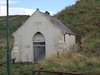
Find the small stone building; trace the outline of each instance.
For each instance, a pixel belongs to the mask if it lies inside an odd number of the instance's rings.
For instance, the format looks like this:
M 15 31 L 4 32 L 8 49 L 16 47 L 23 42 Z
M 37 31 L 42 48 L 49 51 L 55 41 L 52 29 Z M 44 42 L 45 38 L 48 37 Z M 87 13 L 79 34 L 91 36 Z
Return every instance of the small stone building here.
M 11 53 L 11 58 L 16 58 L 16 61 L 14 62 L 28 62 L 37 63 L 38 61 L 51 56 L 51 54 L 55 53 L 59 51 L 65 50 L 70 51 L 70 50 L 73 46 L 75 43 L 75 34 L 69 29 L 61 22 L 59 20 L 52 16 L 50 16 L 50 14 L 47 10 L 45 13 L 41 12 L 38 8 L 33 14 L 33 15 L 28 18 L 13 34 L 14 38 L 14 43 L 13 47 L 14 46 Z

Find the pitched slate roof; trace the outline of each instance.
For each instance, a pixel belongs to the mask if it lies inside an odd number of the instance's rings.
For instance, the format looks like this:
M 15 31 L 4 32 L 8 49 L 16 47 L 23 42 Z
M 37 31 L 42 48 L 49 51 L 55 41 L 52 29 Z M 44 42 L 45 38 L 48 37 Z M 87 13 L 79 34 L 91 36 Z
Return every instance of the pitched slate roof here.
M 51 21 L 52 23 L 53 21 L 53 24 L 60 28 L 65 34 L 69 34 L 74 35 L 76 34 L 74 33 L 68 28 L 60 21 L 56 18 L 52 16 L 49 15 L 49 12 L 46 11 L 45 13 L 41 12 L 39 12 L 43 14 L 43 15 L 48 17 Z
M 74 36 L 74 33 L 68 28 L 60 21 L 56 18 L 51 16 L 49 16 L 50 20 L 54 22 L 55 24 L 56 25 L 60 28 L 65 31 L 65 33 L 69 34 L 73 34 Z

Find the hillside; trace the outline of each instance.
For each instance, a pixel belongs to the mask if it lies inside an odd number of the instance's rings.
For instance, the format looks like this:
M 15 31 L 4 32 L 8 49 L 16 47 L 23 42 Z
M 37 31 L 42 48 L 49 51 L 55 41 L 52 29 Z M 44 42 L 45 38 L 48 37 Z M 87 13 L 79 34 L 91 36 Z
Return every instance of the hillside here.
M 100 27 L 100 21 L 99 23 L 100 17 L 100 1 L 98 0 L 82 0 L 78 1 L 75 5 L 68 7 L 67 7 L 63 10 L 54 16 L 56 17 L 60 20 L 67 26 L 71 29 L 76 33 L 78 37 L 76 38 L 79 40 L 89 32 L 94 31 L 92 30 L 97 31 L 96 28 Z
M 82 45 L 82 47 L 81 52 L 82 50 L 86 52 L 84 53 L 89 53 L 89 51 L 93 53 L 97 53 L 95 54 L 100 55 L 100 45 L 99 47 L 100 43 L 100 20 L 99 22 L 100 18 L 100 0 L 79 0 L 81 1 L 77 1 L 77 3 L 75 5 L 67 7 L 65 9 L 58 13 L 59 14 L 53 15 L 56 17 L 60 20 L 68 27 L 74 32 L 75 32 L 77 37 L 77 41 L 80 41 Z
M 15 16 L 10 16 L 9 18 L 10 30 L 10 34 L 11 36 L 13 32 L 23 23 L 24 23 L 24 21 L 30 16 L 26 15 L 13 15 Z M 5 38 L 6 36 L 6 17 L 4 16 L 2 17 L 0 17 L 0 38 Z
M 32 70 L 37 68 L 41 66 L 43 66 L 45 70 L 62 71 L 72 72 L 87 73 L 99 73 L 100 75 L 100 20 L 100 0 L 79 0 L 75 5 L 67 7 L 60 12 L 53 16 L 59 19 L 61 21 L 76 34 L 77 42 L 80 42 L 80 48 L 72 57 L 68 57 L 71 56 L 67 53 L 61 53 L 60 58 L 59 56 L 59 60 L 56 55 L 53 55 L 49 58 L 39 62 L 39 64 L 33 65 L 29 65 L 11 64 L 11 74 L 14 75 L 32 75 Z M 5 49 L 7 47 L 3 46 L 5 45 L 5 42 L 1 42 L 5 40 L 6 36 L 6 17 L 0 17 L 0 46 L 5 47 L 3 48 L 0 47 L 0 61 L 1 63 L 2 59 L 5 59 L 5 54 L 6 56 Z M 11 34 L 30 16 L 22 15 L 14 15 L 16 16 L 11 16 L 9 17 L 10 21 L 10 32 L 11 40 L 10 42 L 12 42 L 12 38 L 13 39 Z M 0 75 L 6 75 L 6 65 L 2 65 L 4 66 L 0 67 Z M 45 75 L 47 74 L 43 74 L 41 75 Z M 13 43 L 9 44 L 11 45 Z

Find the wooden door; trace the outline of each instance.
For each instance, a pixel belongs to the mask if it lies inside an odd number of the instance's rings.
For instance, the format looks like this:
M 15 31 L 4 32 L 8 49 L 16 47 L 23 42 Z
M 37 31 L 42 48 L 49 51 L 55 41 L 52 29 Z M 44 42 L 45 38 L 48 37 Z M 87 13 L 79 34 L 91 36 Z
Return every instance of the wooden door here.
M 34 63 L 38 63 L 38 61 L 43 59 L 45 56 L 45 43 L 44 36 L 40 33 L 36 33 L 38 34 L 35 34 L 33 42 L 34 55 Z

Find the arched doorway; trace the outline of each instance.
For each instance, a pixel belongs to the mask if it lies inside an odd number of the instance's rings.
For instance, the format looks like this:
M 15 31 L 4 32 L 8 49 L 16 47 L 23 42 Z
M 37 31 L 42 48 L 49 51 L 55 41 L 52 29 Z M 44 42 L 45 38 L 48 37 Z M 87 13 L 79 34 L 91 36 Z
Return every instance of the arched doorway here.
M 34 35 L 33 39 L 33 43 L 34 55 L 34 63 L 38 63 L 38 61 L 43 59 L 45 56 L 45 39 L 43 35 L 44 34 L 42 34 L 39 32 L 38 32 Z

